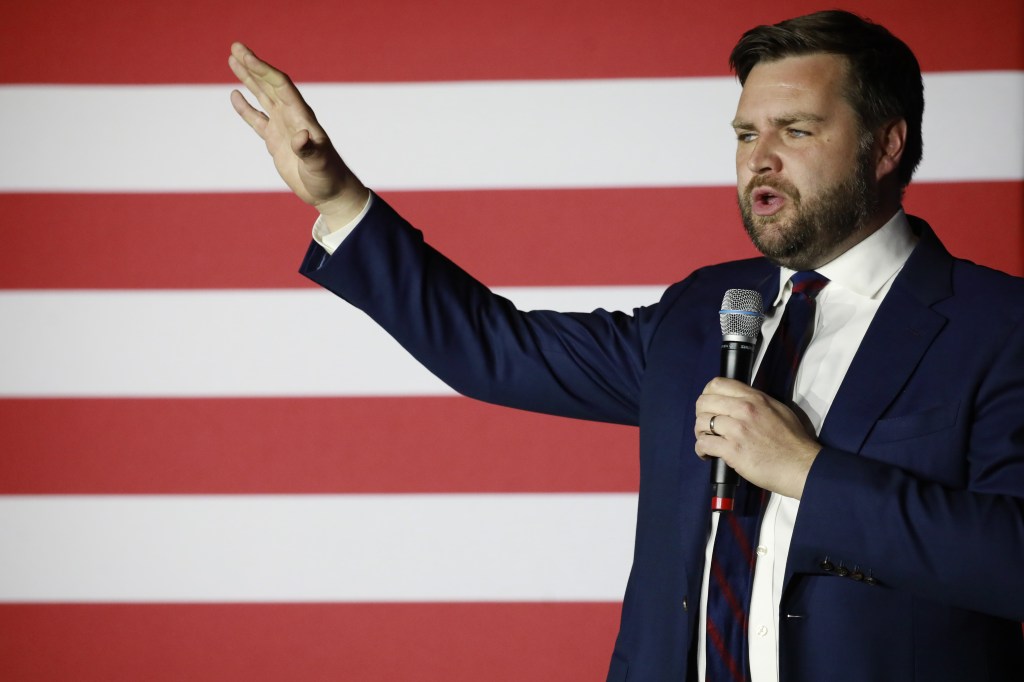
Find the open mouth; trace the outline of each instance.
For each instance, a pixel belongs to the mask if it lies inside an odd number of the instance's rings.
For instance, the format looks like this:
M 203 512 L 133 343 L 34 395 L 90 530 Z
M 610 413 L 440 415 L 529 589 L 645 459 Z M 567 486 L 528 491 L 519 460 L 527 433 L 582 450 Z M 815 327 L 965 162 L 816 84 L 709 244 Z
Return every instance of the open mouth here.
M 779 191 L 767 186 L 762 186 L 754 189 L 751 193 L 751 206 L 754 213 L 760 216 L 769 216 L 773 215 L 782 209 L 786 202 L 786 197 Z

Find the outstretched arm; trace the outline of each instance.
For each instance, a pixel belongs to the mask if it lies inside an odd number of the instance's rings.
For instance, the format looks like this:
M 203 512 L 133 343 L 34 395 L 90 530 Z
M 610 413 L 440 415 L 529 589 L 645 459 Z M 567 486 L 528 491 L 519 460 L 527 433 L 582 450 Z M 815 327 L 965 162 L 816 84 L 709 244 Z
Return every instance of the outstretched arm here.
M 237 42 L 232 45 L 228 63 L 235 75 L 255 98 L 262 110 L 253 107 L 237 89 L 231 92 L 231 101 L 234 109 L 264 141 L 278 172 L 291 190 L 301 199 L 315 208 L 323 215 L 328 227 L 333 230 L 343 227 L 358 215 L 367 201 L 369 192 L 346 165 L 296 87 L 288 76 L 260 59 L 245 45 Z

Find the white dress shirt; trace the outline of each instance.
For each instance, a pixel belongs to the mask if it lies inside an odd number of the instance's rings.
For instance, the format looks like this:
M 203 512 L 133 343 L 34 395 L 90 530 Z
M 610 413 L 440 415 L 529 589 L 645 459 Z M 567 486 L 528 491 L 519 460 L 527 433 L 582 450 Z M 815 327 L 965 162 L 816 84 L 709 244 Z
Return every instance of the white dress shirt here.
M 801 361 L 795 381 L 793 401 L 807 415 L 817 434 L 878 308 L 917 242 L 904 213 L 901 209 L 879 230 L 834 260 L 818 269 L 831 282 L 817 295 L 813 335 Z M 800 501 L 773 493 L 767 505 L 759 536 L 748 623 L 749 654 L 752 682 L 779 682 L 778 640 L 779 609 L 788 553 Z M 755 371 L 779 323 L 792 289 L 789 279 L 794 271 L 781 267 L 779 293 L 765 319 Z M 699 681 L 705 680 L 706 597 L 709 583 L 711 557 L 719 513 L 713 513 L 711 534 L 707 547 L 701 599 L 698 666 Z
M 904 213 L 901 209 L 883 227 L 831 262 L 817 270 L 831 281 L 817 296 L 813 336 L 796 373 L 793 401 L 803 410 L 818 433 L 858 348 L 881 302 L 917 242 Z M 778 627 L 783 577 L 799 504 L 797 500 L 772 493 L 767 505 L 759 536 L 748 625 L 750 663 L 752 682 L 778 682 Z M 789 279 L 795 271 L 781 267 L 779 293 L 765 319 L 755 371 L 768 344 L 778 325 L 792 289 Z M 706 599 L 709 583 L 711 553 L 718 524 L 718 513 L 714 513 L 707 549 L 701 596 L 698 659 L 699 681 L 704 682 L 706 661 Z M 364 217 L 374 200 L 372 192 L 361 213 L 343 228 L 330 233 L 320 218 L 313 226 L 313 238 L 331 255 Z

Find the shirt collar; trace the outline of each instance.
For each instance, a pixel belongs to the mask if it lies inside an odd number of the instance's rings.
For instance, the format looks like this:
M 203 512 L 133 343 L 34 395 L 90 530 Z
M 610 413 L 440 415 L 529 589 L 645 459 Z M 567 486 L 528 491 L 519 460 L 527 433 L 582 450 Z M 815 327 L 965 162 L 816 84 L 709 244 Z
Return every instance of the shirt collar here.
M 916 245 L 917 239 L 913 232 L 903 209 L 899 209 L 887 223 L 863 240 L 833 260 L 816 270 L 834 283 L 867 298 L 874 298 L 883 288 L 902 268 Z M 781 266 L 779 293 L 773 305 L 778 305 L 790 289 L 789 279 L 797 271 Z

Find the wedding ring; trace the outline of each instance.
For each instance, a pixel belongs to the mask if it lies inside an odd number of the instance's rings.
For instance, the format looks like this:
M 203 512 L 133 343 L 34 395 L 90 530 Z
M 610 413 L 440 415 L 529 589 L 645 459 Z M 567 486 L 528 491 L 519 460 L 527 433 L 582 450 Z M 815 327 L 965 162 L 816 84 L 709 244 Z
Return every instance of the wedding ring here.
M 714 426 L 716 417 L 717 415 L 713 416 L 712 416 L 709 422 L 709 432 L 713 435 L 718 436 Z

